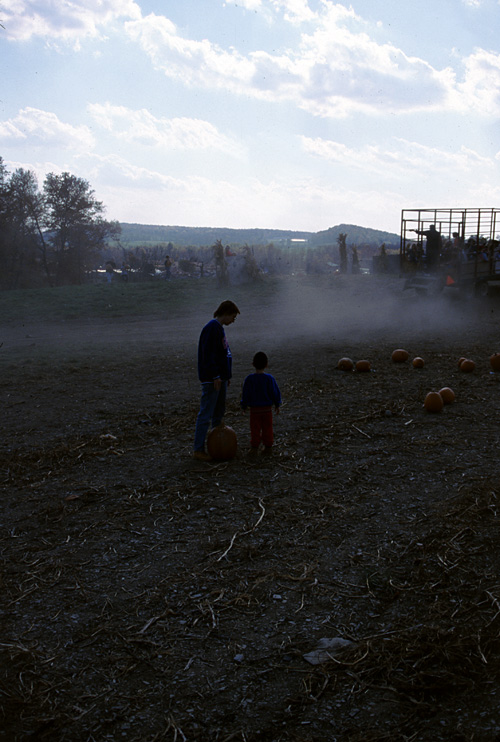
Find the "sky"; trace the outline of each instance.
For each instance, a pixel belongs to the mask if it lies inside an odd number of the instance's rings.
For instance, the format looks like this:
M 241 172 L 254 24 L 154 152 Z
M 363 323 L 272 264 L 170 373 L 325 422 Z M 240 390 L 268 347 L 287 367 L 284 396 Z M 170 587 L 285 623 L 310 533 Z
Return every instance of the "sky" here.
M 500 0 L 355 0 L 351 3 L 311 0 L 0 0 L 0 154 L 9 172 L 22 168 L 35 172 L 41 188 L 46 174 L 68 172 L 89 182 L 108 219 L 146 224 L 318 231 L 340 224 L 352 224 L 399 233 L 401 209 L 429 208 L 500 207 Z

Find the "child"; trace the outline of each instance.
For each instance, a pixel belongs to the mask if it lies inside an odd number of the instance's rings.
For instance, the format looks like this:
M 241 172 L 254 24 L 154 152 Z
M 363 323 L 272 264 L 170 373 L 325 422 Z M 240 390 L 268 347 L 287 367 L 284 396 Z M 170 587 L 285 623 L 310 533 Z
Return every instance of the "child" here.
M 250 412 L 251 446 L 252 452 L 257 453 L 261 440 L 265 448 L 265 453 L 271 453 L 273 442 L 273 429 L 272 406 L 275 406 L 276 414 L 279 414 L 279 407 L 281 403 L 281 394 L 277 383 L 273 376 L 264 372 L 268 365 L 268 357 L 264 352 L 260 351 L 255 354 L 252 363 L 256 372 L 247 376 L 244 381 L 242 393 L 241 406 L 244 412 L 249 406 Z

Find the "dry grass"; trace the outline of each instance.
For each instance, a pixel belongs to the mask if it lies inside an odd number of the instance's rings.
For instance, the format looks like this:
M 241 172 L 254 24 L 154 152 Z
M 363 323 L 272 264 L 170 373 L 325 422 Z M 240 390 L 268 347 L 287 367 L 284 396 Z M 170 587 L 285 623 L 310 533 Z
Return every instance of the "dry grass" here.
M 60 341 L 56 364 L 24 362 L 19 347 L 15 373 L 4 379 L 4 436 L 0 452 L 3 516 L 0 532 L 2 605 L 0 708 L 5 739 L 96 740 L 272 740 L 276 742 L 419 740 L 497 740 L 500 599 L 495 438 L 499 379 L 489 373 L 488 357 L 496 338 L 493 317 L 463 338 L 407 338 L 427 363 L 421 371 L 391 363 L 393 336 L 371 343 L 319 338 L 283 341 L 272 350 L 272 367 L 286 402 L 276 425 L 277 445 L 273 458 L 246 458 L 247 420 L 238 412 L 237 389 L 231 392 L 227 420 L 237 431 L 241 449 L 236 460 L 215 465 L 196 462 L 189 458 L 198 387 L 177 382 L 194 374 L 191 342 L 171 328 L 169 345 L 160 351 L 150 343 L 135 344 L 125 366 L 113 347 L 99 349 L 98 362 Z M 422 409 L 423 395 L 444 380 L 455 390 L 458 400 L 436 416 Z M 351 639 L 352 646 L 312 667 L 304 658 L 324 637 Z M 342 355 L 371 358 L 373 373 L 348 375 L 334 369 Z M 236 359 L 257 345 L 243 325 L 231 342 Z M 461 350 L 476 357 L 477 372 L 465 376 L 455 366 Z

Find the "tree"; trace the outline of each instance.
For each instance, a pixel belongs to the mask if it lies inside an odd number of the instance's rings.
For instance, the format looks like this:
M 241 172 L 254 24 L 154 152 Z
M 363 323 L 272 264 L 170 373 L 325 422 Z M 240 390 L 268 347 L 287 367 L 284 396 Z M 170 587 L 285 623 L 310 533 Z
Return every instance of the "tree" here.
M 353 245 L 352 247 L 351 245 L 352 257 L 352 273 L 355 274 L 359 274 L 360 272 L 360 264 L 357 246 Z
M 35 175 L 31 172 L 20 168 L 8 180 L 8 174 L 2 162 L 0 162 L 0 263 L 2 267 L 2 285 L 6 288 L 15 288 L 38 283 L 39 265 L 39 227 L 43 212 L 43 205 Z
M 216 274 L 218 285 L 222 287 L 229 285 L 229 274 L 227 262 L 225 256 L 225 251 L 222 242 L 219 238 L 212 247 L 216 269 Z
M 107 237 L 116 237 L 120 231 L 119 223 L 105 221 L 102 216 L 104 211 L 103 204 L 95 199 L 94 192 L 86 180 L 65 172 L 61 175 L 49 174 L 44 181 L 45 226 L 49 234 L 48 238 L 54 263 L 53 267 L 56 283 L 80 283 L 84 280 L 85 274 L 94 264 L 100 250 L 103 250 Z
M 341 273 L 347 273 L 348 264 L 347 257 L 347 248 L 346 244 L 347 234 L 345 233 L 339 233 L 337 238 L 337 242 L 339 246 L 340 268 Z
M 243 249 L 244 263 L 245 267 L 245 271 L 251 280 L 255 281 L 263 277 L 262 276 L 253 252 L 250 247 L 246 244 Z

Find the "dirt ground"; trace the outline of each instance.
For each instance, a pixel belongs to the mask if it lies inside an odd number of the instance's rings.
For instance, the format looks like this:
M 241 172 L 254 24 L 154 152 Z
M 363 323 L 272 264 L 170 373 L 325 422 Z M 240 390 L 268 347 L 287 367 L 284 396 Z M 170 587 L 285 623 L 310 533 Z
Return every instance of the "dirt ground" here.
M 0 328 L 0 388 L 2 409 L 0 567 L 0 739 L 68 741 L 135 740 L 282 742 L 442 740 L 500 741 L 500 588 L 498 435 L 500 375 L 491 372 L 489 356 L 500 349 L 498 298 L 460 301 L 451 293 L 427 300 L 402 292 L 399 280 L 353 275 L 322 286 L 298 280 L 265 305 L 240 304 L 241 316 L 226 330 L 235 361 L 226 421 L 238 433 L 238 457 L 226 463 L 201 463 L 190 458 L 199 394 L 195 362 L 198 333 L 219 301 L 178 319 L 108 320 L 100 325 L 78 322 L 47 325 L 39 322 Z M 275 422 L 276 443 L 273 457 L 248 457 L 248 419 L 240 412 L 238 394 L 255 350 L 266 350 L 285 402 Z M 423 410 L 424 395 L 445 385 L 454 389 L 457 400 L 435 415 Z M 340 357 L 371 360 L 370 373 L 345 373 L 335 367 Z M 409 350 L 410 362 L 393 364 L 391 352 L 400 346 Z M 463 373 L 456 362 L 463 355 L 476 361 L 474 373 Z M 411 358 L 424 357 L 424 369 L 413 369 Z

